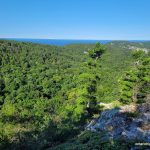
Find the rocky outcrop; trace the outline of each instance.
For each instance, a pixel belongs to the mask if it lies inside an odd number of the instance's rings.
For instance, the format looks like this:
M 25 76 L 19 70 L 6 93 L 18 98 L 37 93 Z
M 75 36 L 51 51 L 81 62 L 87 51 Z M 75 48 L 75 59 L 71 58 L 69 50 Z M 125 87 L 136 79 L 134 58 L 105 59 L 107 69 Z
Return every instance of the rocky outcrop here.
M 91 121 L 91 123 L 86 126 L 86 129 L 95 132 L 106 132 L 106 137 L 104 138 L 122 139 L 125 140 L 134 140 L 146 142 L 150 142 L 150 104 L 148 103 L 140 105 L 133 105 L 123 106 L 119 108 L 109 109 L 106 110 L 101 113 L 100 117 L 96 119 Z

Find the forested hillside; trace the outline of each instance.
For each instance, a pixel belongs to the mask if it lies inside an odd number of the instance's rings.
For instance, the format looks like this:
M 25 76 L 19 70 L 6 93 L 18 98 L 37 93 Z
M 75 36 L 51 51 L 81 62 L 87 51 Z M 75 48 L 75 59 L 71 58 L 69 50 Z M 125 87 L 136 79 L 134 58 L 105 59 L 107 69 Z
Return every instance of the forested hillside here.
M 0 40 L 0 45 L 0 149 L 13 149 L 38 150 L 57 147 L 58 145 L 76 137 L 78 135 L 83 131 L 86 124 L 92 119 L 99 115 L 102 110 L 100 103 L 111 103 L 114 107 L 132 103 L 142 103 L 147 101 L 149 92 L 149 65 L 150 61 L 149 56 L 150 42 L 140 43 L 118 42 L 113 42 L 103 45 L 99 43 L 95 45 L 89 44 L 80 44 L 68 45 L 60 47 L 21 42 L 9 41 Z M 86 143 L 90 137 L 99 143 L 98 134 L 84 133 L 83 138 Z M 83 142 L 81 136 L 81 143 L 79 137 L 73 144 L 80 143 L 83 150 L 85 148 L 82 144 Z M 68 147 L 69 142 L 64 146 L 64 145 L 59 149 L 65 149 L 64 147 Z M 110 145 L 107 143 L 108 150 Z

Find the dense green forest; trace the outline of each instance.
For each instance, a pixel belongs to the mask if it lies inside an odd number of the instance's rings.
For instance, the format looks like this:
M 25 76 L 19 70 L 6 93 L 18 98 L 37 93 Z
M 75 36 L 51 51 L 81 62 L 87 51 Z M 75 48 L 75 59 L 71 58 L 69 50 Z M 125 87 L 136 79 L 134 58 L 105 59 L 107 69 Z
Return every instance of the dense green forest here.
M 135 102 L 136 103 L 143 103 L 145 97 L 149 94 L 150 75 L 149 77 L 150 55 L 149 51 L 150 47 L 150 42 L 138 43 L 133 43 L 120 41 L 112 42 L 104 45 L 99 43 L 95 44 L 77 44 L 62 46 L 52 46 L 21 42 L 0 40 L 0 45 L 0 149 L 4 149 L 8 150 L 12 149 L 39 150 L 51 148 L 52 149 L 70 149 L 74 146 L 79 145 L 73 149 L 87 149 L 91 144 L 98 145 L 93 149 L 99 149 L 98 144 L 105 145 L 105 149 L 116 148 L 116 144 L 120 150 L 121 148 L 119 143 L 101 143 L 99 136 L 95 133 L 85 133 L 78 139 L 77 135 L 81 134 L 84 129 L 85 124 L 89 122 L 93 118 L 100 114 L 102 109 L 99 103 L 112 103 L 114 107 Z M 122 145 L 122 149 L 127 149 L 126 145 Z M 58 148 L 57 145 L 67 142 Z M 70 143 L 69 139 L 72 139 L 71 145 Z M 87 142 L 86 146 L 82 144 L 85 143 Z

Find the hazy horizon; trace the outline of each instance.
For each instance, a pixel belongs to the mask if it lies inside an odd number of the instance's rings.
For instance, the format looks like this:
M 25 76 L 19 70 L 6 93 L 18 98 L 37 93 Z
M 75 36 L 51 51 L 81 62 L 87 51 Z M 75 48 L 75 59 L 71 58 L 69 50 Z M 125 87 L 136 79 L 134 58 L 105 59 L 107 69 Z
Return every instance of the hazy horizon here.
M 96 41 L 100 40 L 105 41 L 150 41 L 150 39 L 144 40 L 146 39 L 72 39 L 74 38 L 71 39 L 67 38 L 69 39 L 65 38 L 67 39 L 63 38 L 65 39 L 61 38 L 30 38 L 26 37 L 28 38 L 20 37 L 3 37 L 5 38 L 1 37 L 0 38 L 1 39 L 27 39 L 31 40 L 29 39 L 38 40 L 83 40 Z

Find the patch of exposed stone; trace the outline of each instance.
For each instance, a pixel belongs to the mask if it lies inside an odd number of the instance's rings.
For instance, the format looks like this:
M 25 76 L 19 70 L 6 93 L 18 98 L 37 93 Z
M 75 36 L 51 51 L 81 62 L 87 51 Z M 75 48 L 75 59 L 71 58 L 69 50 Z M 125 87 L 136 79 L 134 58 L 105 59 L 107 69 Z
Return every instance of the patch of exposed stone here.
M 120 139 L 126 140 L 126 141 L 130 140 L 134 140 L 146 142 L 150 142 L 150 104 L 148 103 L 144 103 L 146 104 L 136 105 L 130 105 L 119 107 L 121 108 L 108 109 L 102 112 L 99 118 L 92 120 L 86 127 L 87 130 L 90 130 L 94 132 L 106 132 L 107 134 L 105 138 Z
M 129 49 L 133 50 L 137 50 L 137 51 L 141 50 L 145 52 L 146 53 L 148 53 L 149 50 L 146 48 L 141 48 L 133 46 L 129 46 Z

